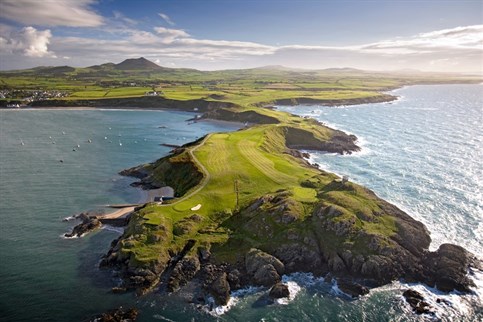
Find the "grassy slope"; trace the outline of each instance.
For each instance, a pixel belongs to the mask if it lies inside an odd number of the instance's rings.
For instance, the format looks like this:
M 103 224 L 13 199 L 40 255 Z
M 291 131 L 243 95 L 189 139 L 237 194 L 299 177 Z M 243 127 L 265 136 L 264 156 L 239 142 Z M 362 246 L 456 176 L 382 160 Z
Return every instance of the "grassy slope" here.
M 301 187 L 300 183 L 319 173 L 315 169 L 300 165 L 300 161 L 283 153 L 285 149 L 283 139 L 277 127 L 267 126 L 259 126 L 245 130 L 229 133 L 218 133 L 210 135 L 200 147 L 192 147 L 196 158 L 206 169 L 209 173 L 210 177 L 204 188 L 194 195 L 163 206 L 151 206 L 143 216 L 148 226 L 157 227 L 166 220 L 173 224 L 196 213 L 202 217 L 203 221 L 197 225 L 193 232 L 173 238 L 174 248 L 179 249 L 189 237 L 199 239 L 200 244 L 225 240 L 229 237 L 225 230 L 221 230 L 216 234 L 196 234 L 198 230 L 212 226 L 218 226 L 223 219 L 229 217 L 236 209 L 235 179 L 238 183 L 239 195 L 240 199 L 239 208 L 247 206 L 249 202 L 258 197 L 285 188 L 290 191 L 297 202 L 311 203 L 315 201 L 315 189 Z M 139 247 L 134 251 L 139 260 L 153 259 L 148 254 L 156 254 L 157 245 Z M 197 212 L 189 209 L 199 204 L 203 205 Z
M 324 207 L 333 206 L 340 212 L 332 219 L 335 225 L 340 222 L 349 224 L 354 231 L 361 230 L 387 238 L 395 232 L 394 222 L 390 216 L 375 217 L 374 212 L 380 211 L 375 197 L 359 186 L 350 184 L 334 186 L 335 175 L 324 172 L 309 166 L 303 161 L 287 153 L 286 136 L 291 127 L 308 131 L 321 141 L 325 141 L 331 137 L 331 130 L 320 126 L 311 120 L 299 118 L 281 112 L 267 111 L 280 120 L 279 124 L 260 125 L 230 133 L 215 133 L 208 136 L 201 144 L 188 147 L 180 154 L 163 159 L 175 164 L 180 158 L 193 163 L 203 174 L 204 178 L 181 198 L 171 203 L 159 206 L 151 205 L 138 214 L 129 226 L 140 226 L 145 228 L 137 235 L 135 247 L 129 241 L 129 247 L 123 251 L 130 252 L 133 261 L 146 264 L 160 260 L 169 248 L 174 253 L 178 253 L 189 240 L 196 240 L 198 247 L 214 247 L 218 260 L 234 262 L 251 247 L 271 248 L 287 242 L 286 232 L 291 228 L 301 232 L 311 230 L 311 221 L 307 220 L 322 200 Z M 239 211 L 246 209 L 256 200 L 268 196 L 283 196 L 284 211 L 298 218 L 295 224 L 287 226 L 272 218 L 260 215 L 259 220 L 251 217 L 249 222 Z M 352 235 L 340 237 L 324 232 L 324 246 L 328 252 L 337 252 L 338 246 L 345 242 L 354 243 L 354 249 L 363 249 L 366 241 Z M 261 227 L 268 226 L 278 233 L 264 234 Z M 166 236 L 161 243 L 149 243 L 161 234 Z M 274 213 L 278 211 L 261 206 L 260 211 Z M 239 193 L 239 202 L 237 207 L 235 190 L 237 185 Z M 196 213 L 202 220 L 194 221 L 190 219 Z M 190 209 L 199 204 L 201 208 L 195 212 Z M 188 172 L 179 176 L 189 176 Z

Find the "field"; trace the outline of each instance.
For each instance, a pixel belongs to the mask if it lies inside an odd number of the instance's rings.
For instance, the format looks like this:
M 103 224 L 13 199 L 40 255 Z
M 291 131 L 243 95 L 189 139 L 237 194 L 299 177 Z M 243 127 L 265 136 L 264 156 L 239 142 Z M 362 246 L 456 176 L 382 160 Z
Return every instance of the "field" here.
M 282 154 L 284 142 L 280 142 L 280 151 L 263 151 L 264 141 L 276 139 L 277 131 L 270 127 L 259 126 L 247 130 L 230 133 L 217 133 L 209 135 L 202 145 L 191 148 L 190 153 L 194 156 L 193 161 L 199 163 L 206 173 L 202 188 L 196 187 L 193 195 L 189 191 L 181 200 L 162 206 L 159 211 L 164 216 L 171 218 L 174 222 L 195 213 L 207 218 L 223 213 L 233 213 L 237 207 L 237 201 L 236 190 L 238 190 L 238 208 L 243 208 L 256 197 L 275 192 L 283 187 L 288 189 L 293 196 L 295 200 L 302 202 L 315 202 L 315 190 L 299 186 L 301 182 L 317 174 L 314 169 L 306 167 L 300 167 L 300 161 L 292 157 Z M 194 212 L 189 209 L 199 204 L 203 205 L 200 209 Z M 150 223 L 157 224 L 155 216 L 150 216 Z
M 242 106 L 260 106 L 277 100 L 306 99 L 321 101 L 353 100 L 380 97 L 382 92 L 410 84 L 452 82 L 477 82 L 482 80 L 477 77 L 423 73 L 394 73 L 368 72 L 354 69 L 304 70 L 294 70 L 277 67 L 256 68 L 243 70 L 203 71 L 187 69 L 174 69 L 159 67 L 141 57 L 118 64 L 107 64 L 82 68 L 74 68 L 66 66 L 54 67 L 40 67 L 27 70 L 0 72 L 0 91 L 4 94 L 0 100 L 21 102 L 30 96 L 32 92 L 61 91 L 65 94 L 63 100 L 87 100 L 109 98 L 126 98 L 141 97 L 150 91 L 156 91 L 160 97 L 175 100 L 185 100 L 202 99 L 208 101 L 230 102 Z M 51 96 L 36 96 L 40 100 L 51 99 Z

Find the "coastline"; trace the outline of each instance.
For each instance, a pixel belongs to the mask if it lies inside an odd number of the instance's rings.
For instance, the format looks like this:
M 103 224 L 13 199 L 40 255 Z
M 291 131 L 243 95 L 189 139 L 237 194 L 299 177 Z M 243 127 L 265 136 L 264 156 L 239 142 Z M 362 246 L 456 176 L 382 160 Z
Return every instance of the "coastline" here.
M 298 301 L 300 300 L 300 298 L 297 300 L 295 301 Z M 381 107 L 381 111 L 383 108 L 384 107 Z M 144 190 L 139 190 L 142 191 Z M 40 112 L 39 114 L 41 114 Z M 389 106 L 388 107 L 389 109 Z M 136 197 L 137 197 L 137 196 L 136 195 Z M 119 231 L 119 230 L 118 229 L 118 231 Z M 103 251 L 104 251 L 104 250 L 103 249 Z M 325 294 L 324 293 L 324 295 L 325 295 Z M 303 296 L 303 295 L 302 294 L 302 296 Z

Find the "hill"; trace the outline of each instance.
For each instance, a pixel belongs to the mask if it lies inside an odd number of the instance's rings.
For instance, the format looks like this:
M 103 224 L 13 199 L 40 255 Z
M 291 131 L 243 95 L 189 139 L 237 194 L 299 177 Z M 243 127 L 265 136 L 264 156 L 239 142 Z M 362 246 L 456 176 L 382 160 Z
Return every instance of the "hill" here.
M 160 66 L 144 58 L 145 57 L 139 57 L 141 58 L 133 59 L 127 59 L 120 63 L 113 66 L 114 69 L 123 70 L 159 70 L 164 68 Z
M 342 290 L 354 296 L 367 293 L 367 286 L 379 286 L 400 278 L 424 282 L 445 291 L 458 290 L 467 293 L 474 284 L 467 275 L 468 267 L 477 263 L 474 257 L 459 246 L 445 244 L 437 252 L 429 252 L 430 237 L 426 227 L 393 205 L 379 198 L 371 191 L 354 183 L 348 182 L 308 164 L 296 148 L 345 153 L 356 152 L 355 137 L 329 128 L 311 119 L 306 119 L 284 113 L 260 109 L 250 116 L 254 126 L 230 133 L 214 133 L 177 149 L 170 155 L 154 162 L 123 171 L 122 174 L 138 177 L 147 189 L 170 185 L 175 189 L 177 199 L 161 205 L 147 203 L 133 214 L 122 236 L 112 243 L 112 247 L 101 262 L 101 267 L 114 267 L 123 279 L 122 288 L 145 293 L 160 283 L 169 291 L 176 291 L 195 278 L 201 282 L 195 292 L 212 296 L 218 304 L 227 304 L 230 290 L 250 285 L 271 286 L 281 281 L 281 275 L 296 272 L 310 272 L 317 276 L 329 274 L 337 279 Z M 241 111 L 239 117 L 244 120 L 246 111 Z

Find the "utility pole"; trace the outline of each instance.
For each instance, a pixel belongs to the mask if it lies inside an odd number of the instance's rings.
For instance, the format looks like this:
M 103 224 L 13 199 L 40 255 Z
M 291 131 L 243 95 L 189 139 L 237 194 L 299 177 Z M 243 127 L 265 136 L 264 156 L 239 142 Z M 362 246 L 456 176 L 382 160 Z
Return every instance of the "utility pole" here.
M 234 209 L 238 210 L 239 204 L 239 192 L 238 181 L 236 178 L 234 182 L 234 187 L 236 195 L 236 208 Z

